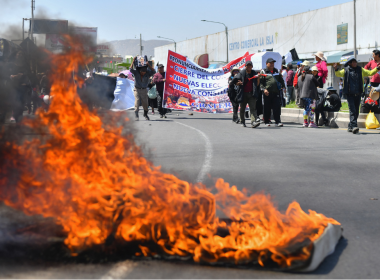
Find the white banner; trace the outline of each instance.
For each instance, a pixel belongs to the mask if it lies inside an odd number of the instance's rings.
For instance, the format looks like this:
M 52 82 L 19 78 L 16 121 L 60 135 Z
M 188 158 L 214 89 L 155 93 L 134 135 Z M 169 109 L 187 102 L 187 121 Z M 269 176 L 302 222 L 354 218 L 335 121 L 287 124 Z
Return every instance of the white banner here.
M 127 110 L 134 107 L 135 99 L 133 90 L 134 88 L 134 82 L 128 79 L 117 77 L 117 81 L 114 93 L 115 98 L 112 103 L 111 108 L 112 111 L 118 111 Z

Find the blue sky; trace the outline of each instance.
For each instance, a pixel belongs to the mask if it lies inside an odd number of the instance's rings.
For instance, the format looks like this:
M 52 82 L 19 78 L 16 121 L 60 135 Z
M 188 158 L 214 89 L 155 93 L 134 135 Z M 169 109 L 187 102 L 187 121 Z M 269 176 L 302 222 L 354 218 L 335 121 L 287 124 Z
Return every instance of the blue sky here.
M 36 0 L 36 14 L 44 14 L 53 19 L 66 19 L 80 26 L 93 27 L 98 27 L 98 41 L 105 41 L 138 38 L 141 32 L 144 40 L 155 39 L 159 36 L 167 37 L 179 41 L 214 33 L 225 30 L 223 25 L 201 22 L 202 19 L 223 22 L 231 29 L 274 19 L 351 1 L 346 0 L 320 0 L 316 1 L 304 0 L 274 0 L 270 1 L 264 0 L 242 0 L 238 1 L 234 0 L 196 0 L 188 1 L 178 0 L 146 1 L 84 0 Z M 21 26 L 22 17 L 30 17 L 30 0 L 0 0 L 0 31 L 13 24 Z

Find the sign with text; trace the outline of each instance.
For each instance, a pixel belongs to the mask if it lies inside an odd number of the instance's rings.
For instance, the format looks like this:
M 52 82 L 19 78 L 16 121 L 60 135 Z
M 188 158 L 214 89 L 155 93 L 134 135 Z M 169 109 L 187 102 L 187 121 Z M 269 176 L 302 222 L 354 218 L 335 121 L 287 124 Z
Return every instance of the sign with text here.
M 244 68 L 246 61 L 251 60 L 252 54 L 247 53 L 243 56 L 232 61 L 223 67 L 218 69 L 207 69 L 203 68 L 184 56 L 169 50 L 168 55 L 166 78 L 163 100 L 163 105 L 165 108 L 186 110 L 209 113 L 229 113 L 232 109 L 232 105 L 227 94 L 228 86 L 228 79 L 230 75 L 230 70 L 234 67 Z
M 344 24 L 342 24 L 337 26 L 337 45 L 344 44 L 348 43 L 348 23 Z

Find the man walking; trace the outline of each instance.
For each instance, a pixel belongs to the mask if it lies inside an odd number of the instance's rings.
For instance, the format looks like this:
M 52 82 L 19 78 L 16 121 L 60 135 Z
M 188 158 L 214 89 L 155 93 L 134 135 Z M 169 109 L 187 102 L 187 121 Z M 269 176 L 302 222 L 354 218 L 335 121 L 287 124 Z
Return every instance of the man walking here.
M 347 96 L 347 100 L 349 108 L 350 116 L 350 122 L 348 126 L 348 132 L 352 132 L 352 133 L 356 134 L 360 131 L 357 125 L 357 120 L 359 113 L 359 108 L 361 100 L 362 93 L 364 92 L 363 83 L 364 85 L 364 77 L 372 76 L 378 71 L 380 70 L 380 66 L 378 65 L 372 70 L 367 70 L 357 65 L 357 61 L 354 57 L 350 57 L 345 64 L 343 70 L 338 70 L 338 67 L 336 63 L 334 64 L 335 72 L 336 77 L 344 77 L 343 88 L 343 94 Z
M 236 75 L 233 79 L 231 83 L 241 87 L 241 91 L 242 96 L 241 98 L 237 97 L 237 100 L 241 99 L 240 108 L 240 116 L 241 122 L 243 127 L 246 127 L 245 120 L 245 111 L 247 103 L 249 106 L 251 122 L 251 127 L 254 128 L 258 127 L 260 124 L 257 114 L 256 105 L 258 94 L 258 87 L 260 80 L 256 73 L 253 69 L 253 65 L 251 61 L 247 61 L 245 65 L 246 67 Z
M 160 118 L 167 118 L 166 115 L 167 111 L 166 108 L 163 108 L 163 103 L 162 105 L 163 97 L 164 86 L 166 79 L 166 72 L 164 71 L 164 67 L 162 64 L 158 64 L 158 73 L 155 74 L 153 78 L 153 83 L 155 83 L 157 92 L 158 93 L 157 98 L 157 105 L 160 116 Z
M 374 50 L 373 53 L 373 60 L 370 61 L 364 68 L 368 70 L 370 70 L 375 69 L 380 62 L 380 51 L 378 50 Z M 380 84 L 380 76 L 377 72 L 375 75 L 373 75 L 370 81 L 372 87 L 378 87 Z
M 263 69 L 261 73 L 266 75 L 264 77 L 262 74 L 260 81 L 261 88 L 264 92 L 264 122 L 266 126 L 270 126 L 270 121 L 271 113 L 272 109 L 274 117 L 276 126 L 282 127 L 283 125 L 280 118 L 281 112 L 281 102 L 280 91 L 283 90 L 286 92 L 285 84 L 283 79 L 276 68 L 274 68 L 274 64 L 276 61 L 272 58 L 268 58 L 266 62 L 266 69 Z
M 294 89 L 293 85 L 294 77 L 295 74 L 293 70 L 293 66 L 292 63 L 288 63 L 287 66 L 287 75 L 286 79 L 287 91 L 287 106 L 293 98 L 293 93 Z
M 134 68 L 134 63 L 137 58 L 137 55 L 133 61 L 130 68 L 130 72 L 135 76 L 135 86 L 134 90 L 135 104 L 135 120 L 138 121 L 139 119 L 139 114 L 138 114 L 140 103 L 140 99 L 144 110 L 144 116 L 146 120 L 149 120 L 148 113 L 148 94 L 147 96 L 148 90 L 149 80 L 155 73 L 155 71 L 149 63 L 147 63 L 147 66 L 139 67 Z

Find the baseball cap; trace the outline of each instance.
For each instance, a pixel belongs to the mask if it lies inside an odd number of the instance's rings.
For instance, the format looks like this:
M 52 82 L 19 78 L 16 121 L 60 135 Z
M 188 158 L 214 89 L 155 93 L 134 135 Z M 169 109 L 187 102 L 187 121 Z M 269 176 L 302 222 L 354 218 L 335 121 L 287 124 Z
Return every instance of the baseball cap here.
M 160 68 L 165 66 L 162 64 L 158 64 L 157 67 Z
M 266 62 L 266 63 L 270 63 L 275 62 L 277 61 L 272 58 L 268 58 Z
M 246 61 L 245 66 L 252 65 L 253 67 L 253 65 L 252 61 L 248 60 L 250 61 Z
M 299 61 L 297 64 L 299 67 L 302 63 L 302 61 Z

